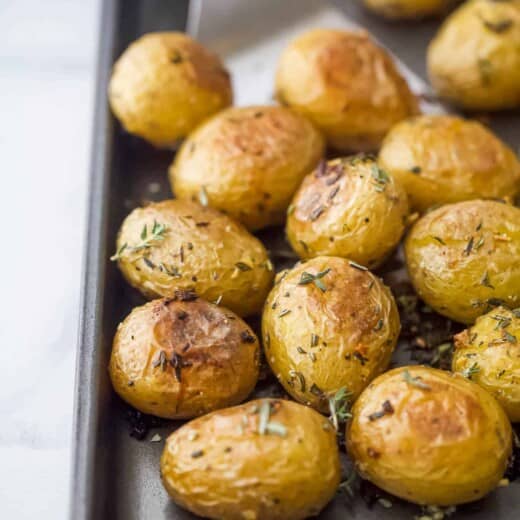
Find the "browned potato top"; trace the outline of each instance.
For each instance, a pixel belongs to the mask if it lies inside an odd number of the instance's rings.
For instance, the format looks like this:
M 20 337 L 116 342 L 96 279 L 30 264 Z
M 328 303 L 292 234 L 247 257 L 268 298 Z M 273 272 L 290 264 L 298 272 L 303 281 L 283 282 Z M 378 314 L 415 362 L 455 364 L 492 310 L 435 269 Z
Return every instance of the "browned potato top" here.
M 177 32 L 156 32 L 147 34 L 130 44 L 115 64 L 109 86 L 109 99 L 113 112 L 129 132 L 140 136 L 160 147 L 170 147 L 180 138 L 184 137 L 206 118 L 223 108 L 230 105 L 232 101 L 232 90 L 229 75 L 219 58 L 186 34 Z
M 488 129 L 479 122 L 448 115 L 424 115 L 403 121 L 394 127 L 385 138 L 379 156 L 379 164 L 396 177 L 406 187 L 412 207 L 422 212 L 434 205 L 478 198 L 514 197 L 520 190 L 520 162 L 513 151 Z
M 399 242 L 404 232 L 408 211 L 407 195 L 402 185 L 377 164 L 374 158 L 361 155 L 345 158 L 335 159 L 321 163 L 315 171 L 307 176 L 296 194 L 288 211 L 287 226 L 287 236 L 292 247 L 300 257 L 305 259 L 322 255 L 338 256 L 348 258 L 370 268 L 378 267 Z
M 443 206 L 428 213 L 415 223 L 406 240 L 405 247 L 408 271 L 415 289 L 421 298 L 436 311 L 457 321 L 471 323 L 498 303 L 516 308 L 520 303 L 520 209 L 500 202 L 489 200 L 473 200 Z
M 206 518 L 233 520 L 301 520 L 318 514 L 334 495 L 340 479 L 340 464 L 335 432 L 328 420 L 309 408 L 291 401 L 278 399 L 259 399 L 239 406 L 218 411 L 185 424 L 168 438 L 161 460 L 161 475 L 167 491 L 175 501 L 192 512 Z
M 362 476 L 390 493 L 415 503 L 433 505 L 453 505 L 477 500 L 496 487 L 506 468 L 512 447 L 512 430 L 506 415 L 493 397 L 477 385 L 458 375 L 422 366 L 408 366 L 392 370 L 375 379 L 360 396 L 352 410 L 353 418 L 347 428 L 347 448 Z
M 115 337 L 110 364 L 110 373 L 115 390 L 124 399 L 140 411 L 168 418 L 187 418 L 241 402 L 253 389 L 257 381 L 259 365 L 259 342 L 250 327 L 231 311 L 197 298 L 192 292 L 179 290 L 174 298 L 155 300 L 135 309 L 119 326 Z
M 209 205 L 221 210 L 243 223 L 250 229 L 257 229 L 271 225 L 282 224 L 291 198 L 304 176 L 314 168 L 324 153 L 324 141 L 320 134 L 309 121 L 299 114 L 287 108 L 274 106 L 251 106 L 227 109 L 209 120 L 190 135 L 179 151 L 169 171 L 172 188 L 178 198 L 198 200 L 203 195 L 207 200 Z
M 374 42 L 366 31 L 350 31 L 315 29 L 300 35 L 284 51 L 279 62 L 276 80 L 276 94 L 279 101 L 297 110 L 309 118 L 323 131 L 330 146 L 343 151 L 371 151 L 377 149 L 386 132 L 397 122 L 418 112 L 417 101 L 388 53 Z

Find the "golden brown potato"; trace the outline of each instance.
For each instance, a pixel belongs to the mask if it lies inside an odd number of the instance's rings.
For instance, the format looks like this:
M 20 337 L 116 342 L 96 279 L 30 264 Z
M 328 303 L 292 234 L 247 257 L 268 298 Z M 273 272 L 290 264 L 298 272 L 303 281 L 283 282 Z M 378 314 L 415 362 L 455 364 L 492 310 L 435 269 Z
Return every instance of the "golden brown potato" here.
M 366 156 L 355 156 L 321 163 L 315 171 L 306 177 L 291 204 L 287 224 L 287 236 L 291 245 L 300 257 L 305 259 L 323 255 L 337 256 L 349 258 L 370 268 L 380 265 L 399 242 L 404 232 L 408 209 L 407 195 L 403 187 L 387 172 L 378 166 L 374 159 Z
M 204 518 L 230 520 L 239 519 L 299 520 L 318 514 L 334 495 L 340 480 L 340 465 L 335 433 L 329 422 L 310 408 L 286 400 L 262 399 L 210 414 L 190 422 L 173 433 L 167 440 L 161 460 L 161 473 L 164 486 L 172 498 L 183 507 Z
M 492 394 L 503 407 L 512 422 L 520 421 L 520 308 L 512 311 L 503 307 L 498 307 L 477 319 L 475 325 L 455 336 L 455 349 L 452 365 L 452 371 L 458 372 L 471 379 Z
M 218 57 L 185 34 L 174 32 L 158 32 L 144 35 L 129 46 L 115 64 L 109 86 L 109 99 L 113 112 L 128 132 L 140 136 L 159 147 L 171 147 L 180 138 L 185 136 L 207 117 L 230 105 L 232 101 L 232 92 L 229 76 Z
M 452 0 L 364 0 L 364 4 L 371 10 L 389 19 L 397 20 L 404 19 L 416 19 L 444 13 L 456 1 Z
M 282 224 L 291 198 L 305 175 L 316 166 L 324 151 L 323 139 L 313 125 L 300 115 L 286 108 L 270 106 L 254 106 L 243 108 L 231 108 L 215 116 L 192 133 L 182 146 L 169 172 L 172 189 L 178 198 L 206 199 L 210 206 L 221 210 L 244 224 L 250 229 L 257 229 L 271 225 Z
M 520 107 L 520 0 L 499 1 L 485 0 L 472 0 L 466 2 L 447 19 L 428 49 L 428 65 L 429 75 L 434 88 L 439 95 L 458 105 L 470 110 L 493 110 Z
M 250 234 L 239 224 L 217 211 L 189 201 L 177 200 L 167 200 L 133 210 L 122 224 L 117 241 L 117 253 L 112 257 L 118 264 L 127 281 L 150 299 L 162 296 L 173 297 L 178 290 L 195 291 L 197 295 L 209 301 L 215 301 L 244 317 L 260 311 L 270 288 L 274 276 L 273 267 L 261 242 Z
M 259 346 L 257 338 L 249 326 L 231 311 L 199 299 L 194 299 L 191 293 L 180 291 L 176 298 L 155 300 L 134 309 L 118 328 L 114 340 L 109 369 L 113 387 L 120 397 L 142 412 L 170 419 L 191 418 L 221 408 L 237 404 L 244 400 L 253 389 L 258 379 L 259 365 Z
M 408 272 L 415 289 L 421 298 L 437 312 L 457 321 L 470 323 L 496 305 L 502 303 L 514 308 L 520 304 L 520 209 L 497 201 L 474 200 L 443 206 L 425 215 L 414 225 L 405 242 L 405 249 Z
M 361 475 L 386 491 L 411 502 L 426 505 L 448 506 L 477 500 L 493 490 L 503 476 L 512 448 L 512 430 L 506 415 L 492 396 L 478 386 L 462 377 L 445 371 L 418 366 L 396 368 L 375 379 L 361 395 L 352 409 L 353 417 L 347 429 L 347 448 Z
M 490 198 L 513 197 L 520 191 L 520 164 L 514 152 L 490 131 L 478 122 L 447 115 L 424 115 L 404 121 L 395 126 L 386 136 L 379 154 L 379 165 L 396 177 L 404 186 L 410 198 L 410 202 L 415 210 L 423 211 L 435 205 L 479 198 Z
M 285 49 L 280 59 L 276 79 L 276 95 L 278 100 L 307 116 L 324 134 L 330 146 L 342 151 L 371 151 L 377 149 L 388 130 L 396 123 L 418 112 L 417 100 L 400 74 L 390 56 L 381 47 L 377 46 L 365 31 L 352 32 L 318 29 L 303 33 Z
M 274 373 L 290 395 L 299 401 L 310 405 L 323 412 L 328 411 L 328 398 L 344 387 L 354 399 L 376 375 L 386 369 L 400 331 L 400 323 L 396 304 L 390 291 L 380 280 L 363 267 L 343 258 L 331 257 L 317 257 L 280 274 L 265 304 L 262 322 L 263 343 L 266 357 Z

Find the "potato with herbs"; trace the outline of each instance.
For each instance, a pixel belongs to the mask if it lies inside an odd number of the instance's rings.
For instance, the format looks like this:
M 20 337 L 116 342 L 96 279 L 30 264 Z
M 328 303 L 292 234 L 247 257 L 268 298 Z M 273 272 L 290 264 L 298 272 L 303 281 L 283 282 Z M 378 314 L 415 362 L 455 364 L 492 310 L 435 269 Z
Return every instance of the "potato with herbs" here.
M 287 222 L 287 236 L 291 245 L 300 257 L 306 259 L 317 256 L 326 255 L 346 257 L 370 268 L 380 265 L 399 242 L 404 232 L 408 209 L 407 194 L 400 184 L 383 169 L 379 167 L 374 159 L 366 156 L 355 156 L 320 163 L 317 169 L 306 177 L 291 204 Z
M 424 211 L 431 206 L 479 198 L 490 198 L 513 197 L 520 191 L 520 163 L 514 152 L 488 129 L 478 122 L 447 115 L 424 115 L 401 122 L 390 131 L 384 140 L 378 159 L 380 166 L 390 173 L 404 185 L 414 209 Z
M 251 107 L 231 108 L 222 112 L 199 127 L 182 146 L 169 170 L 172 189 L 179 198 L 203 199 L 211 206 L 221 210 L 244 224 L 250 229 L 257 229 L 272 225 L 282 224 L 291 198 L 305 175 L 316 166 L 324 151 L 323 138 L 310 122 L 300 115 L 286 108 L 271 106 L 253 106 Z
M 511 307 L 520 306 L 520 208 L 496 201 L 472 200 L 444 206 L 426 214 L 414 225 L 405 242 L 405 250 L 408 272 L 417 293 L 427 304 L 440 314 L 463 323 L 470 323 L 496 305 L 501 303 Z
M 497 307 L 485 315 L 480 317 L 472 327 L 460 333 L 455 336 L 455 350 L 452 363 L 452 370 L 462 374 L 478 384 L 493 395 L 505 410 L 511 421 L 516 422 L 520 421 L 520 308 L 513 310 L 502 307 Z
M 167 439 L 161 460 L 161 474 L 164 486 L 175 502 L 200 517 L 216 519 L 241 519 L 298 520 L 317 515 L 333 497 L 340 482 L 340 464 L 335 432 L 328 421 L 310 408 L 285 400 L 261 399 L 235 407 L 215 412 L 185 424 Z
M 447 19 L 428 48 L 428 67 L 430 79 L 434 88 L 440 96 L 466 109 L 475 110 L 496 110 L 520 107 L 520 0 L 472 0 L 466 2 Z
M 374 43 L 366 31 L 349 31 L 318 29 L 303 33 L 284 50 L 279 62 L 276 78 L 276 96 L 279 102 L 296 110 L 311 120 L 324 134 L 330 147 L 343 151 L 372 151 L 378 148 L 387 131 L 396 123 L 418 112 L 418 103 L 390 56 L 386 51 Z
M 180 291 L 175 298 L 154 300 L 134 309 L 118 327 L 114 340 L 109 369 L 113 387 L 120 397 L 141 412 L 171 419 L 191 418 L 211 411 L 240 403 L 248 396 L 257 382 L 259 369 L 259 341 L 249 326 L 231 311 L 197 298 L 192 293 Z
M 279 381 L 293 398 L 324 412 L 329 411 L 329 401 L 340 390 L 354 399 L 374 377 L 386 369 L 400 331 L 400 320 L 394 299 L 389 289 L 364 267 L 346 259 L 335 257 L 316 257 L 278 275 L 278 279 L 265 304 L 262 322 L 263 344 L 266 358 Z
M 186 34 L 175 32 L 158 32 L 144 35 L 129 46 L 115 63 L 109 86 L 109 99 L 113 112 L 127 131 L 143 138 L 159 147 L 171 147 L 181 138 L 185 136 L 207 117 L 230 105 L 232 101 L 232 89 L 229 76 L 220 59 Z
M 274 274 L 272 265 L 262 243 L 229 217 L 215 210 L 190 201 L 176 200 L 165 200 L 132 211 L 122 224 L 117 241 L 117 252 L 111 259 L 117 260 L 120 269 L 129 283 L 150 299 L 163 296 L 172 297 L 179 291 L 194 291 L 198 296 L 229 308 L 241 316 L 247 316 L 260 311 L 271 286 Z
M 512 450 L 512 429 L 505 413 L 493 397 L 477 385 L 460 376 L 445 371 L 419 366 L 408 366 L 392 370 L 375 379 L 360 396 L 352 410 L 353 417 L 347 428 L 347 448 L 361 476 L 384 490 L 405 500 L 423 505 L 449 506 L 478 500 L 494 489 L 502 478 Z
M 443 14 L 456 1 L 452 0 L 364 0 L 365 6 L 376 13 L 393 20 L 412 19 L 424 18 L 430 16 Z

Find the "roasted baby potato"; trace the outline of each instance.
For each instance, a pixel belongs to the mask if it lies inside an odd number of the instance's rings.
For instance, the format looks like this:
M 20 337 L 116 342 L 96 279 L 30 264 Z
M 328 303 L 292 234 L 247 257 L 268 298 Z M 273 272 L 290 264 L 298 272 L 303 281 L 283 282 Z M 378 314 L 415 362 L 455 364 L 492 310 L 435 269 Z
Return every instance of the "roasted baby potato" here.
M 434 205 L 478 198 L 490 198 L 513 197 L 520 191 L 520 163 L 514 152 L 490 131 L 478 122 L 447 115 L 424 115 L 404 121 L 395 126 L 386 136 L 379 154 L 379 165 L 403 183 L 410 198 L 410 202 L 414 209 L 424 211 Z
M 346 257 L 371 268 L 378 266 L 396 246 L 404 233 L 408 209 L 407 195 L 403 187 L 390 175 L 376 164 L 375 159 L 365 156 L 355 156 L 320 163 L 317 169 L 306 177 L 291 204 L 287 222 L 287 236 L 293 248 L 301 258 L 305 259 L 317 256 L 326 255 Z
M 470 110 L 494 110 L 511 108 L 520 106 L 520 0 L 495 1 L 491 0 L 473 0 L 466 2 L 447 19 L 428 48 L 428 66 L 431 82 L 438 94 L 457 105 Z
M 263 343 L 266 357 L 274 373 L 289 394 L 299 401 L 309 405 L 323 412 L 328 411 L 328 398 L 343 388 L 354 399 L 370 381 L 387 367 L 400 331 L 400 322 L 396 304 L 390 291 L 382 282 L 365 268 L 351 261 L 336 257 L 317 257 L 281 273 L 265 304 L 262 322 Z
M 250 234 L 239 224 L 217 211 L 190 201 L 176 200 L 167 200 L 133 210 L 123 223 L 117 239 L 117 253 L 111 258 L 116 260 L 127 281 L 150 299 L 162 296 L 173 297 L 179 291 L 193 291 L 199 296 L 209 301 L 215 301 L 244 317 L 260 311 L 271 286 L 274 274 L 273 267 L 261 242 Z
M 259 369 L 259 342 L 250 327 L 231 311 L 200 299 L 193 299 L 193 294 L 180 292 L 174 299 L 163 299 L 155 300 L 134 309 L 118 328 L 114 340 L 109 369 L 113 387 L 120 397 L 142 412 L 170 419 L 191 418 L 211 411 L 240 403 L 248 396 L 257 382 Z
M 317 515 L 333 496 L 340 481 L 340 464 L 335 432 L 328 421 L 310 408 L 285 400 L 261 399 L 239 406 L 215 412 L 192 421 L 175 431 L 167 440 L 161 460 L 161 474 L 164 485 L 170 496 L 183 507 L 204 518 L 231 520 L 240 519 L 298 520 Z
M 286 108 L 271 106 L 254 106 L 243 108 L 231 108 L 215 116 L 192 133 L 182 146 L 169 172 L 172 189 L 179 198 L 204 199 L 211 206 L 221 210 L 244 224 L 251 230 L 284 223 L 286 210 L 294 193 L 305 175 L 316 166 L 324 151 L 323 138 L 310 122 L 300 115 Z
M 347 428 L 347 449 L 361 475 L 389 493 L 418 504 L 444 506 L 460 504 L 477 500 L 495 488 L 505 471 L 512 448 L 512 429 L 505 413 L 493 397 L 477 385 L 460 376 L 445 371 L 419 366 L 396 368 L 375 379 L 360 396 L 352 410 L 353 417 Z
M 388 130 L 396 123 L 418 112 L 418 102 L 387 52 L 375 44 L 366 31 L 353 32 L 319 29 L 307 32 L 300 36 L 287 47 L 280 58 L 276 79 L 276 96 L 280 103 L 290 106 L 310 119 L 322 130 L 330 146 L 341 151 L 371 151 L 377 149 Z
M 408 19 L 413 19 L 424 18 L 429 16 L 442 14 L 448 9 L 450 5 L 455 4 L 454 0 L 364 0 L 365 6 L 376 13 L 393 20 Z
M 220 59 L 186 34 L 174 32 L 158 32 L 144 35 L 128 47 L 115 64 L 109 86 L 109 99 L 113 112 L 127 131 L 144 138 L 158 147 L 171 147 L 179 139 L 185 136 L 207 117 L 230 105 L 232 101 L 232 90 L 229 76 Z
M 479 317 L 473 326 L 455 336 L 455 349 L 452 365 L 452 371 L 458 372 L 471 379 L 493 395 L 505 410 L 511 421 L 516 422 L 520 421 L 520 308 L 512 311 L 503 307 L 498 307 L 483 316 Z
M 487 312 L 491 307 L 502 303 L 510 307 L 520 306 L 520 209 L 497 201 L 474 200 L 444 206 L 426 214 L 414 225 L 405 242 L 405 250 L 408 272 L 416 291 L 425 302 L 439 313 L 462 323 L 472 323 L 479 316 Z

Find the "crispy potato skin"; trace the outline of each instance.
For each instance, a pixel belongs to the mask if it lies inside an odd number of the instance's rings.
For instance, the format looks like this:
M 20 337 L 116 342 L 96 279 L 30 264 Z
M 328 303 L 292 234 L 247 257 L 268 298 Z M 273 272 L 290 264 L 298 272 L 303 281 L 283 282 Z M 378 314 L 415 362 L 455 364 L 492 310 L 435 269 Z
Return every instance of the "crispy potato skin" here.
M 218 209 L 233 217 L 252 230 L 283 223 L 290 200 L 305 175 L 315 167 L 324 153 L 324 141 L 320 134 L 309 121 L 299 114 L 283 107 L 267 106 L 254 106 L 241 108 L 231 108 L 218 114 L 197 129 L 182 146 L 169 170 L 169 175 L 172 188 L 178 198 L 197 200 L 203 188 L 206 192 L 209 205 Z
M 216 301 L 221 297 L 221 303 L 241 316 L 245 316 L 260 312 L 272 282 L 274 274 L 265 249 L 260 241 L 248 233 L 246 229 L 222 213 L 189 201 L 179 200 L 167 200 L 133 210 L 123 223 L 117 239 L 117 251 L 126 243 L 118 264 L 127 281 L 150 299 L 163 296 L 173 297 L 176 291 L 192 289 L 200 296 L 209 301 Z M 137 251 L 133 249 L 143 243 L 141 236 L 145 224 L 150 235 L 154 222 L 167 226 L 162 240 L 154 240 L 150 248 Z
M 473 200 L 444 206 L 426 214 L 412 228 L 405 242 L 405 253 L 409 275 L 417 293 L 429 305 L 439 313 L 462 323 L 473 323 L 477 317 L 487 312 L 495 301 L 503 301 L 507 306 L 516 307 L 520 302 L 520 208 L 494 201 Z
M 265 304 L 262 322 L 263 343 L 266 357 L 274 373 L 290 395 L 297 400 L 324 412 L 328 410 L 327 397 L 344 387 L 356 397 L 367 384 L 387 367 L 400 331 L 400 321 L 396 305 L 392 295 L 379 279 L 369 272 L 351 266 L 348 260 L 335 257 L 316 257 L 280 275 Z M 301 284 L 303 273 L 315 274 L 331 270 L 319 279 L 327 290 L 321 289 L 313 283 Z
M 135 41 L 128 47 L 115 64 L 109 86 L 109 99 L 113 112 L 128 132 L 140 136 L 159 147 L 170 147 L 180 138 L 185 136 L 207 117 L 230 105 L 232 101 L 232 90 L 229 76 L 220 59 L 184 33 L 173 32 L 148 33 Z
M 307 116 L 324 134 L 330 146 L 341 151 L 372 151 L 378 148 L 384 136 L 391 126 L 401 120 L 418 113 L 417 101 L 389 55 L 372 41 L 366 31 L 352 32 L 334 30 L 316 29 L 305 33 L 292 42 L 283 52 L 278 65 L 276 80 L 276 96 L 278 100 Z
M 171 497 L 181 506 L 202 517 L 227 520 L 297 520 L 316 515 L 332 498 L 340 481 L 340 466 L 335 434 L 328 421 L 310 408 L 285 400 L 263 399 L 213 413 L 192 421 L 174 432 L 167 440 L 161 460 L 161 472 L 163 483 Z M 283 426 L 287 432 L 284 437 L 271 433 L 259 434 L 259 410 L 263 403 L 271 403 L 270 420 Z
M 413 208 L 422 212 L 432 206 L 479 198 L 490 198 L 513 197 L 520 191 L 520 164 L 514 152 L 503 142 L 479 122 L 446 115 L 424 115 L 401 122 L 388 133 L 383 143 L 378 159 L 381 166 L 396 177 L 406 188 Z
M 355 157 L 332 160 L 307 176 L 293 199 L 287 221 L 287 236 L 293 248 L 301 258 L 306 259 L 317 256 L 328 255 L 349 258 L 370 268 L 378 266 L 396 246 L 404 233 L 408 207 L 407 195 L 403 187 L 385 172 L 380 170 L 373 158 Z M 382 175 L 384 180 L 377 182 L 378 175 Z
M 427 56 L 429 76 L 434 88 L 438 94 L 457 105 L 470 110 L 494 110 L 511 108 L 520 106 L 520 0 L 503 1 L 473 0 L 465 3 L 452 14 L 444 23 L 429 47 Z
M 470 378 L 493 395 L 505 410 L 511 421 L 516 422 L 520 421 L 520 309 L 513 312 L 505 307 L 499 307 L 480 317 L 472 327 L 455 336 L 455 350 L 452 363 L 452 371 L 461 373 L 473 366 L 478 367 L 478 371 Z
M 386 491 L 411 502 L 426 505 L 448 506 L 477 500 L 492 490 L 503 476 L 512 448 L 512 429 L 505 413 L 492 396 L 477 385 L 460 376 L 444 371 L 419 366 L 396 368 L 375 379 L 360 396 L 352 409 L 353 417 L 347 429 L 347 449 L 361 475 Z M 406 369 L 412 378 L 420 378 L 420 383 L 428 385 L 428 390 L 417 387 L 405 380 Z M 378 418 L 370 415 L 381 411 L 386 400 L 393 411 Z
M 386 18 L 393 20 L 410 19 L 417 19 L 442 14 L 448 9 L 450 5 L 456 3 L 452 0 L 364 0 L 364 5 L 374 12 L 381 15 Z
M 250 327 L 231 311 L 199 299 L 193 301 L 171 300 L 166 298 L 152 301 L 134 309 L 119 326 L 114 340 L 109 369 L 113 387 L 120 397 L 142 412 L 170 419 L 191 418 L 213 410 L 237 404 L 244 400 L 253 389 L 258 378 L 259 366 L 259 342 Z

